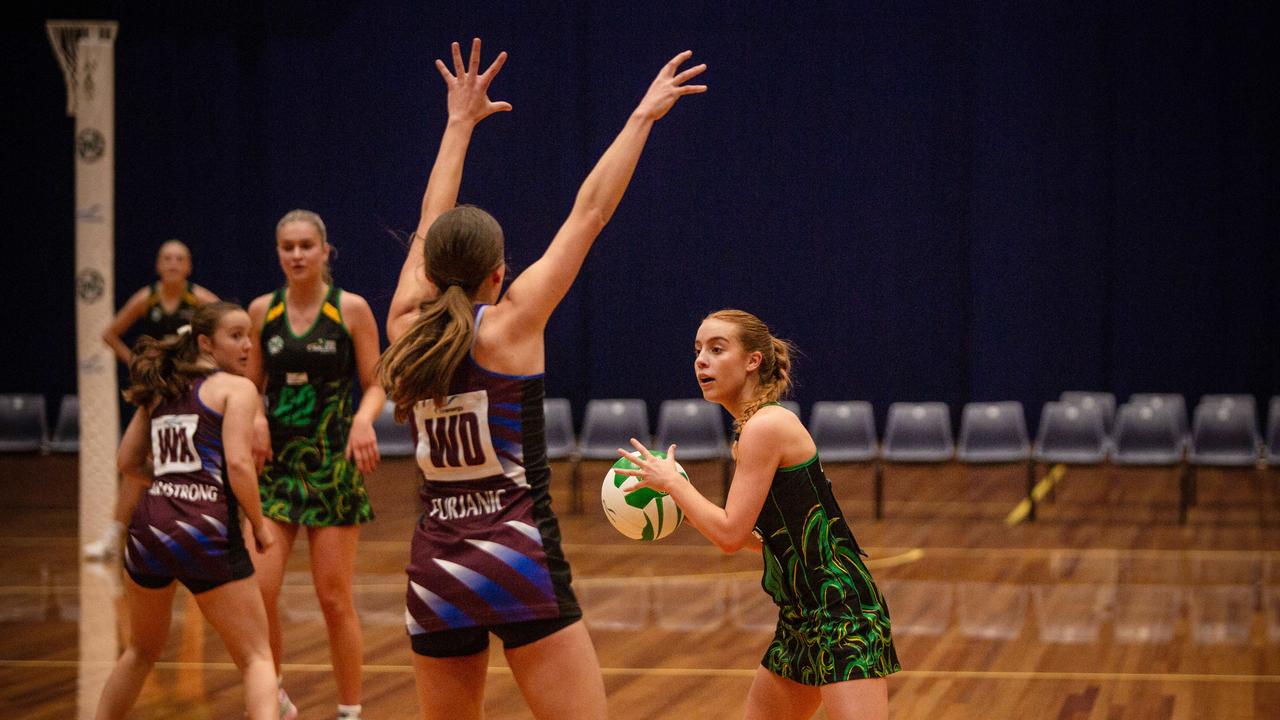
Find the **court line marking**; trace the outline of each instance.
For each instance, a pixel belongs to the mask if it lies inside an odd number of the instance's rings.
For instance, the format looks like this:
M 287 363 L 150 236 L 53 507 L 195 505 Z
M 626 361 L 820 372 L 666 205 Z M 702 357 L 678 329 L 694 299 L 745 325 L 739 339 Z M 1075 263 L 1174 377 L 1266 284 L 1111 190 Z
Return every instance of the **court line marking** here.
M 762 571 L 755 570 L 696 573 L 675 575 L 579 576 L 574 585 L 589 585 L 601 582 L 630 581 L 647 583 L 657 580 L 707 579 L 757 579 Z M 925 556 L 925 551 L 918 547 L 892 556 L 865 560 L 864 564 L 870 569 L 892 567 L 917 561 Z M 71 593 L 79 591 L 79 586 L 69 585 L 45 586 L 20 585 L 16 586 L 0 586 L 0 595 L 15 595 L 52 592 Z M 356 583 L 352 585 L 353 590 L 361 591 L 378 590 L 391 590 L 402 591 L 406 588 L 403 582 L 390 583 Z M 301 592 L 310 591 L 314 585 L 299 583 L 282 585 L 282 590 L 288 592 Z
M 1026 520 L 1030 513 L 1033 502 L 1039 503 L 1066 474 L 1066 466 L 1062 464 L 1057 464 L 1034 486 L 1029 498 L 1023 498 L 1008 515 L 1005 519 L 1005 524 L 1011 526 L 1016 525 Z
M 907 678 L 997 680 L 1060 681 L 1163 682 L 1214 683 L 1280 683 L 1280 675 L 1180 673 L 1120 673 L 1096 672 L 965 670 L 905 670 L 893 675 Z M 704 677 L 753 677 L 757 668 L 601 667 L 603 676 Z M 0 668 L 31 669 L 66 669 L 84 667 L 110 668 L 115 662 L 68 660 L 0 660 Z M 231 662 L 195 662 L 161 661 L 154 664 L 156 668 L 168 670 L 204 670 L 239 671 Z M 362 669 L 368 674 L 406 674 L 414 672 L 410 664 L 365 664 Z M 284 663 L 282 671 L 332 673 L 332 665 L 311 663 Z M 512 672 L 508 666 L 488 666 L 489 674 L 508 675 Z

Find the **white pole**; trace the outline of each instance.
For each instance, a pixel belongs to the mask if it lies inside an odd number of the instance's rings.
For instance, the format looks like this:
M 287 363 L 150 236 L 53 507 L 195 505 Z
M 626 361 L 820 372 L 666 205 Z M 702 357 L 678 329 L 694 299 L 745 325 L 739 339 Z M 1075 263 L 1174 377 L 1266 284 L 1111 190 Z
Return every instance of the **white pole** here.
M 116 359 L 100 337 L 112 320 L 114 300 L 114 64 L 113 41 L 90 34 L 78 40 L 74 150 L 76 167 L 75 279 L 78 392 L 80 397 L 79 528 L 81 543 L 101 537 L 112 518 L 118 485 L 114 459 L 119 437 L 119 413 Z M 105 681 L 118 652 L 113 584 L 81 571 L 80 631 L 79 718 L 92 718 Z

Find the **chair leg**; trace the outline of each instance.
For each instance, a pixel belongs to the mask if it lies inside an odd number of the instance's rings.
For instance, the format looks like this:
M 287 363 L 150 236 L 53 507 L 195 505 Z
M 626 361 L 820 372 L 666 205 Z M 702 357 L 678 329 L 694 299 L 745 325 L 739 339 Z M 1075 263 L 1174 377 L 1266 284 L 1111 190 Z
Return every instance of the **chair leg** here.
M 878 520 L 883 518 L 883 467 L 877 459 L 874 466 L 874 480 L 873 484 L 874 490 L 874 517 Z
M 1180 525 L 1185 525 L 1188 517 L 1188 512 L 1190 492 L 1190 483 L 1191 469 L 1189 465 L 1183 465 L 1180 470 L 1179 475 L 1179 487 L 1180 491 L 1179 498 L 1178 516 Z
M 571 497 L 569 503 L 570 514 L 582 514 L 585 504 L 582 497 L 581 488 L 580 467 L 581 459 L 570 459 L 570 487 Z
M 1026 497 L 1029 504 L 1028 517 L 1029 522 L 1036 520 L 1036 501 L 1034 495 L 1034 491 L 1036 479 L 1036 465 L 1034 460 L 1028 462 L 1026 480 Z

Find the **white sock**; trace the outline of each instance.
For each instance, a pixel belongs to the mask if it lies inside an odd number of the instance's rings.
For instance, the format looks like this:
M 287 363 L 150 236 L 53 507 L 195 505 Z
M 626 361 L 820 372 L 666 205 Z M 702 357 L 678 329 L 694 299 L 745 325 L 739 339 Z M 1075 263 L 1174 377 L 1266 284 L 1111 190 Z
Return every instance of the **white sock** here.
M 350 705 L 338 704 L 337 708 L 339 718 L 359 718 L 362 710 L 362 704 Z

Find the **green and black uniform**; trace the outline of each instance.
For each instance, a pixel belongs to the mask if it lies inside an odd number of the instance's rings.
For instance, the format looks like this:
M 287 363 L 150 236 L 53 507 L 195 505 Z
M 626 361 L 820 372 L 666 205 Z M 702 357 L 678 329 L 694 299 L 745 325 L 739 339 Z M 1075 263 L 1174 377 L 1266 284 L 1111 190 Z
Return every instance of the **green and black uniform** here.
M 287 523 L 311 526 L 353 525 L 374 519 L 362 476 L 344 455 L 353 418 L 352 381 L 356 366 L 353 342 L 342 319 L 339 288 L 331 287 L 312 326 L 300 335 L 290 327 L 283 288 L 273 294 L 260 337 L 264 367 L 267 377 L 266 396 L 274 457 L 268 462 L 259 481 L 264 515 Z
M 761 541 L 764 566 L 762 586 L 780 608 L 775 635 L 762 660 L 762 666 L 778 675 L 806 685 L 817 686 L 850 680 L 885 676 L 901 669 L 891 638 L 888 607 L 862 560 L 862 554 L 832 494 L 831 486 L 816 455 L 808 462 L 778 469 L 754 529 Z
M 140 335 L 146 335 L 159 340 L 169 335 L 176 334 L 181 327 L 190 323 L 196 309 L 200 304 L 194 292 L 194 284 L 189 280 L 179 299 L 179 304 L 171 314 L 163 308 L 158 281 L 150 284 L 146 309 L 138 325 Z

